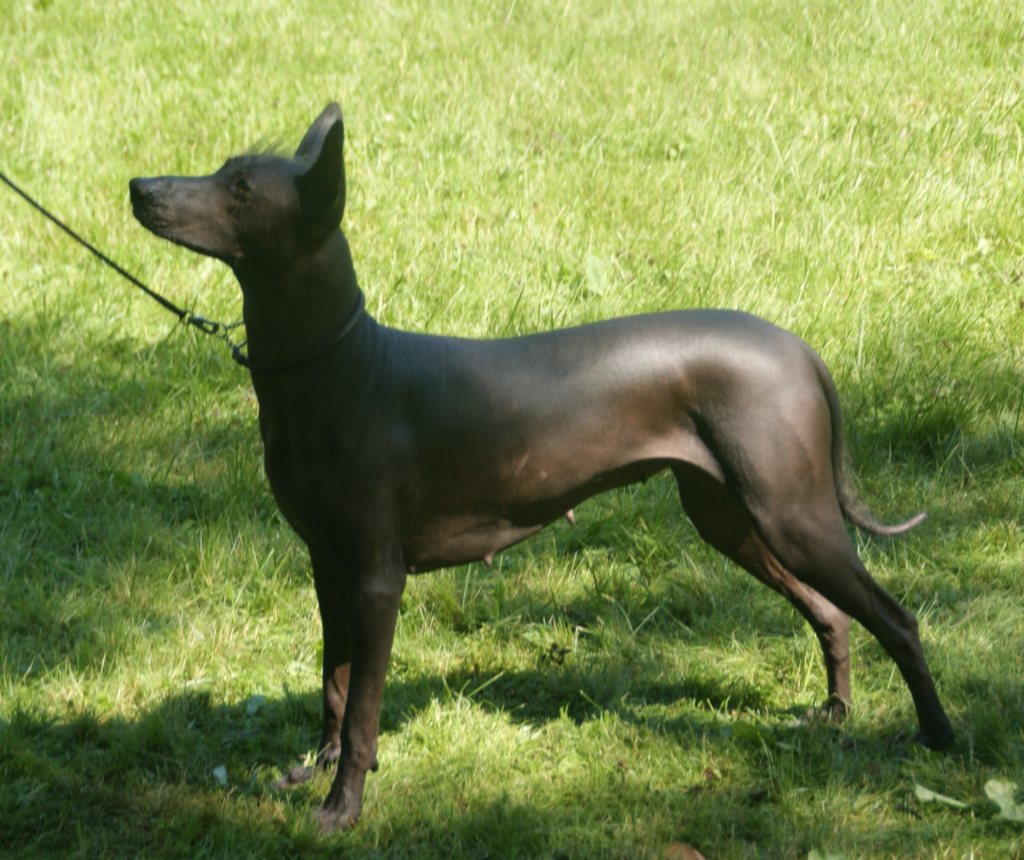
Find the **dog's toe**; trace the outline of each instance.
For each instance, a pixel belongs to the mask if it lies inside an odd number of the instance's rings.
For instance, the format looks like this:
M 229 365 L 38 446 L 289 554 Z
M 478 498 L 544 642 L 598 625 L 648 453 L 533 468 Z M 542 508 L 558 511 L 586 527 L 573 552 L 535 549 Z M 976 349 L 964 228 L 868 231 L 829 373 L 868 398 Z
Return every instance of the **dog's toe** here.
M 287 789 L 301 784 L 309 780 L 313 773 L 313 769 L 309 767 L 299 766 L 294 767 L 286 774 L 272 784 L 272 789 L 276 791 Z

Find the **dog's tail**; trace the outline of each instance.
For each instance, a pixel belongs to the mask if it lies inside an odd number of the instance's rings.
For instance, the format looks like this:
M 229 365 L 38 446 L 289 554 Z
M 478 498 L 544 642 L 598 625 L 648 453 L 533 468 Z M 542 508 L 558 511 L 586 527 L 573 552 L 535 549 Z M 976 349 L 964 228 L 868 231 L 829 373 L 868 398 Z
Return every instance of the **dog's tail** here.
M 831 417 L 832 440 L 831 451 L 834 483 L 838 502 L 843 515 L 847 520 L 860 529 L 881 536 L 894 536 L 906 533 L 924 521 L 928 514 L 922 512 L 901 523 L 891 525 L 880 522 L 857 496 L 850 473 L 849 458 L 845 440 L 841 409 L 836 388 L 827 367 L 814 350 L 810 350 L 815 358 L 819 376 Z

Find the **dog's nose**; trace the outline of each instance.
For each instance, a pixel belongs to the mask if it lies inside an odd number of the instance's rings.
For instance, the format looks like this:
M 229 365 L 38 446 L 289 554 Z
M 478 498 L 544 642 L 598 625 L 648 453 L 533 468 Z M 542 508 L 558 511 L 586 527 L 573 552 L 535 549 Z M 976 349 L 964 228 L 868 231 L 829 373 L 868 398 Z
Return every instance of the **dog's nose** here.
M 148 180 L 140 178 L 132 178 L 129 183 L 130 197 L 133 207 L 137 207 L 145 202 L 148 197 Z

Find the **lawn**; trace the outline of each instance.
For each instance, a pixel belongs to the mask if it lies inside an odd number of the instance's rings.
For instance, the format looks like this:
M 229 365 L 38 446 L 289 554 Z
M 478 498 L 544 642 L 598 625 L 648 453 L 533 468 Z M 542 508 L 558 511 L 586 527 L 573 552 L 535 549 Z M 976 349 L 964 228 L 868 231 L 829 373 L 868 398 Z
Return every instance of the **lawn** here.
M 390 3 L 0 0 L 0 168 L 145 282 L 211 319 L 238 319 L 241 298 L 230 270 L 151 236 L 132 219 L 126 184 L 134 176 L 212 172 L 231 153 L 278 144 L 290 152 L 327 101 L 338 100 L 346 116 L 347 232 L 370 312 L 386 325 L 476 338 L 516 335 L 631 313 L 690 307 L 740 307 L 796 332 L 822 353 L 839 386 L 861 493 L 883 520 L 928 510 L 928 521 L 903 539 L 855 538 L 871 573 L 912 610 L 958 740 L 946 755 L 902 743 L 916 721 L 908 690 L 878 643 L 853 624 L 853 714 L 841 728 L 802 719 L 826 694 L 816 637 L 787 603 L 701 544 L 667 476 L 580 505 L 575 528 L 564 522 L 482 564 L 411 578 L 403 602 L 381 720 L 380 773 L 369 775 L 363 817 L 349 833 L 320 836 L 311 818 L 329 778 L 279 795 L 270 783 L 313 751 L 319 736 L 319 621 L 306 552 L 279 516 L 266 484 L 250 379 L 221 344 L 184 327 L 0 185 L 0 854 L 6 857 L 658 858 L 674 842 L 723 858 L 1024 858 L 1024 824 L 1008 820 L 985 792 L 990 781 L 1024 783 L 1024 17 L 1013 2 L 770 0 L 619 3 L 597 0 Z M 958 802 L 930 801 L 918 785 Z

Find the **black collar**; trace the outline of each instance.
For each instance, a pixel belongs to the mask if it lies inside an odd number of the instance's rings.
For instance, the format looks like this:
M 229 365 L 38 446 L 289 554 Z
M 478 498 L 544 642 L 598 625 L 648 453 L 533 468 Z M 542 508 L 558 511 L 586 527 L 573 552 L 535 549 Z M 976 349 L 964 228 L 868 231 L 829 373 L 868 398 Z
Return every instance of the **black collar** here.
M 251 370 L 268 373 L 276 373 L 294 369 L 305 365 L 321 357 L 339 345 L 351 332 L 363 313 L 365 301 L 363 294 L 360 290 L 356 306 L 350 317 L 334 335 L 309 352 L 298 357 L 281 363 L 269 363 L 255 362 L 240 352 L 244 343 L 234 347 L 232 351 L 232 358 L 239 364 Z

